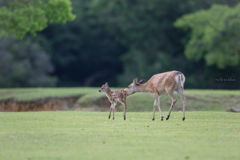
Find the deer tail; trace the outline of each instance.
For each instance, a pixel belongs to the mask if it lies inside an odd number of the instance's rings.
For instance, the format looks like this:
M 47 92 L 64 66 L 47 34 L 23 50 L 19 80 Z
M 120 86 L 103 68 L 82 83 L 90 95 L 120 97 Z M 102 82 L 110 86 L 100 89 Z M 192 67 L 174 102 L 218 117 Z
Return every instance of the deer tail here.
M 178 84 L 183 88 L 184 88 L 185 78 L 184 74 L 180 72 L 177 72 L 175 76 L 175 79 Z

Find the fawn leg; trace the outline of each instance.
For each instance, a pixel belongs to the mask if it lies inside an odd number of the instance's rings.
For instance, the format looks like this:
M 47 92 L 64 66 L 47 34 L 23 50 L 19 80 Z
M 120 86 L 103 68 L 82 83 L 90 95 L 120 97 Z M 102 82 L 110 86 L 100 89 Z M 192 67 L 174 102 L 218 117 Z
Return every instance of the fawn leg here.
M 108 118 L 110 119 L 111 117 L 112 105 L 112 103 L 111 103 L 109 116 Z
M 122 102 L 124 103 L 124 120 L 126 120 L 126 113 L 127 107 L 126 102 Z
M 114 114 L 115 110 L 116 102 L 113 102 L 112 108 L 113 110 L 113 121 L 115 119 Z

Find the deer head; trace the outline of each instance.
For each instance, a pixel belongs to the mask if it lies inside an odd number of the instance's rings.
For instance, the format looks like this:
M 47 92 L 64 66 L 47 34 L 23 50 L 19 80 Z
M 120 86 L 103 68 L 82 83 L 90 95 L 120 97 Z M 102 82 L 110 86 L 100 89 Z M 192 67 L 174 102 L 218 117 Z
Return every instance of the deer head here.
M 138 89 L 140 85 L 144 83 L 144 79 L 143 79 L 138 82 L 137 83 L 138 79 L 136 77 L 133 81 L 133 83 L 132 83 L 128 86 L 127 95 L 129 95 L 133 94 L 139 90 L 140 89 Z
M 107 82 L 103 85 L 102 84 L 101 90 L 100 88 L 99 92 L 107 92 L 109 90 L 109 86 Z

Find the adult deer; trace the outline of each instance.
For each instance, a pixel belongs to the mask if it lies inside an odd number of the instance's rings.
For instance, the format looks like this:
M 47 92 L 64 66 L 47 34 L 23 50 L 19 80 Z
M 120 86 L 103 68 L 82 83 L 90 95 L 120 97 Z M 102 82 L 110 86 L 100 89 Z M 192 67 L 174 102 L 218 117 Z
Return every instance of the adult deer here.
M 177 100 L 174 94 L 174 91 L 177 91 L 181 98 L 183 102 L 183 117 L 182 119 L 184 122 L 185 118 L 185 109 L 186 103 L 185 101 L 186 99 L 183 92 L 184 92 L 184 87 L 185 77 L 181 72 L 177 71 L 169 71 L 171 72 L 166 72 L 158 74 L 153 75 L 145 84 L 143 79 L 138 82 L 136 77 L 133 81 L 128 87 L 127 95 L 133 94 L 136 92 L 150 92 L 150 93 L 155 99 L 155 101 L 153 107 L 153 115 L 152 120 L 155 120 L 155 109 L 157 105 L 160 113 L 161 119 L 163 121 L 163 117 L 160 106 L 160 95 L 167 93 L 170 97 L 171 97 L 172 101 L 170 108 L 168 112 L 166 120 L 168 120 L 172 109 Z

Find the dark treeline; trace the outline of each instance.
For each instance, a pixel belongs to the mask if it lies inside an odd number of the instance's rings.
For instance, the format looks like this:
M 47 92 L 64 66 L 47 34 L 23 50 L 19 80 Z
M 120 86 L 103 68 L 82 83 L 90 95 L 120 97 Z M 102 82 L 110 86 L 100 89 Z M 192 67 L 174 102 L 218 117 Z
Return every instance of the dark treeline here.
M 73 22 L 69 22 L 65 24 L 51 24 L 44 30 L 33 37 L 29 35 L 21 40 L 11 40 L 11 38 L 4 38 L 0 39 L 1 57 L 6 57 L 0 59 L 0 72 L 6 75 L 0 77 L 0 87 L 27 87 L 50 86 L 64 87 L 87 86 L 100 86 L 107 81 L 110 86 L 126 87 L 136 77 L 147 80 L 154 74 L 174 70 L 178 70 L 185 74 L 186 78 L 185 88 L 214 89 L 240 89 L 240 78 L 239 80 L 240 65 L 227 67 L 219 69 L 216 65 L 208 65 L 203 58 L 197 61 L 186 58 L 184 52 L 185 47 L 190 37 L 191 29 L 185 30 L 174 27 L 174 22 L 183 15 L 204 9 L 209 9 L 214 3 L 223 4 L 233 7 L 238 3 L 238 0 L 172 0 L 170 1 L 164 0 L 77 0 L 72 0 L 73 13 L 77 16 Z M 12 44 L 14 44 L 15 50 L 11 49 Z

